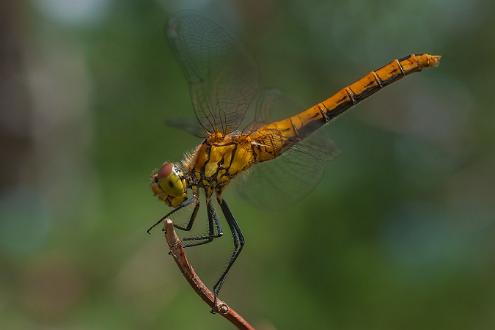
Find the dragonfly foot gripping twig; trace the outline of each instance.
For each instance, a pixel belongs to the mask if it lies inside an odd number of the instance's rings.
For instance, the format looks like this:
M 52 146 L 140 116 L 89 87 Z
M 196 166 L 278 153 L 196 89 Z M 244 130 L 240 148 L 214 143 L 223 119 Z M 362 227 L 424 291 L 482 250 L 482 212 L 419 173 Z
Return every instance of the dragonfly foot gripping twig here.
M 166 219 L 164 226 L 165 232 L 165 238 L 170 249 L 170 252 L 182 273 L 191 286 L 196 292 L 210 307 L 228 320 L 239 329 L 246 330 L 254 330 L 254 327 L 250 324 L 239 314 L 235 310 L 219 299 L 214 297 L 214 294 L 207 287 L 194 270 L 187 257 L 182 243 L 175 231 L 173 223 L 170 219 Z

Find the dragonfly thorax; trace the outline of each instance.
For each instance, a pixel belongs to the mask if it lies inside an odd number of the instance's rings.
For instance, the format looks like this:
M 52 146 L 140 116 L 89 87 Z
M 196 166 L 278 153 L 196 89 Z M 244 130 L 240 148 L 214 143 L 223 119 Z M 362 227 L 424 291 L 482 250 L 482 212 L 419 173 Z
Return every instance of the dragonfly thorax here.
M 187 183 L 182 171 L 178 165 L 173 163 L 165 162 L 160 168 L 152 173 L 151 180 L 151 187 L 153 192 L 157 197 L 165 202 L 172 207 L 176 207 L 187 198 Z

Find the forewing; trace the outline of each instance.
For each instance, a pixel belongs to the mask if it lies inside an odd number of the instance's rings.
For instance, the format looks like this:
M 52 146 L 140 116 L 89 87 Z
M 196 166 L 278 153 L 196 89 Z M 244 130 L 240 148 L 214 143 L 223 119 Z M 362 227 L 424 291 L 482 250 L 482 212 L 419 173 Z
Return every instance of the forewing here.
M 268 123 L 282 119 L 302 111 L 304 108 L 283 94 L 277 89 L 262 89 L 264 90 L 259 90 L 253 103 L 253 111 L 249 111 L 249 116 L 246 116 L 243 123 L 244 131 L 247 134 Z
M 211 21 L 196 14 L 188 12 L 173 18 L 169 21 L 167 33 L 169 41 L 176 56 L 183 69 L 186 78 L 189 84 L 194 112 L 201 126 L 208 132 L 220 131 L 226 134 L 238 129 L 243 120 L 251 102 L 255 97 L 258 86 L 258 80 L 255 64 L 243 49 L 241 45 L 221 27 Z

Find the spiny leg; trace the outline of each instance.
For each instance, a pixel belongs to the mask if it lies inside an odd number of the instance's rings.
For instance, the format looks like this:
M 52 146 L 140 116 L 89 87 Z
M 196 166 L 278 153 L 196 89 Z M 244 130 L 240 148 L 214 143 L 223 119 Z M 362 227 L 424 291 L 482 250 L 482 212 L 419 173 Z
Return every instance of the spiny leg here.
M 200 205 L 200 198 L 199 191 L 196 187 L 192 187 L 193 195 L 192 199 L 195 203 L 195 205 L 193 211 L 191 215 L 188 223 L 186 227 L 180 225 L 174 224 L 174 228 L 184 231 L 190 231 L 192 228 L 194 224 Z
M 241 230 L 237 222 L 231 212 L 226 202 L 218 196 L 218 201 L 222 209 L 222 211 L 226 219 L 233 236 L 234 249 L 231 256 L 228 264 L 226 268 L 216 283 L 213 288 L 214 296 L 214 303 L 212 311 L 213 313 L 215 309 L 217 297 L 222 287 L 228 273 L 230 269 L 235 262 L 237 258 L 242 250 L 245 243 L 245 240 Z
M 150 227 L 147 229 L 147 233 L 150 234 L 151 230 L 162 222 L 171 215 L 177 211 L 187 206 L 193 202 L 195 200 L 191 198 L 184 200 L 178 207 L 177 207 L 171 211 L 161 218 L 155 223 Z
M 196 199 L 196 203 L 190 218 L 188 223 L 186 227 L 182 227 L 184 226 L 174 224 L 174 227 L 177 229 L 184 231 L 190 231 L 192 228 L 198 212 L 200 205 L 200 203 L 199 198 L 194 198 Z
M 213 239 L 223 236 L 223 231 L 221 225 L 217 216 L 214 208 L 211 203 L 208 199 L 207 204 L 208 220 L 208 224 L 209 228 L 208 235 L 197 236 L 193 237 L 183 238 L 183 241 L 195 241 L 197 242 L 192 242 L 184 245 L 184 247 L 188 247 L 197 246 L 209 243 L 213 241 Z

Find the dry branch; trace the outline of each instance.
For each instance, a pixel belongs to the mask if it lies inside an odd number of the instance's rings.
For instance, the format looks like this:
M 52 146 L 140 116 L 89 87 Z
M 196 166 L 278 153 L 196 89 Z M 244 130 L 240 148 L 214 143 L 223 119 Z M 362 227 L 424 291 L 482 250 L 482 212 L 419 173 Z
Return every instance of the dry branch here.
M 233 309 L 224 302 L 217 298 L 216 302 L 216 306 L 214 306 L 214 296 L 197 274 L 188 260 L 182 243 L 180 239 L 177 235 L 174 229 L 173 222 L 169 219 L 167 219 L 164 224 L 165 230 L 165 237 L 170 249 L 171 254 L 185 278 L 200 297 L 214 310 L 234 324 L 238 329 L 247 330 L 254 330 L 253 326 L 249 324 L 246 320 Z

